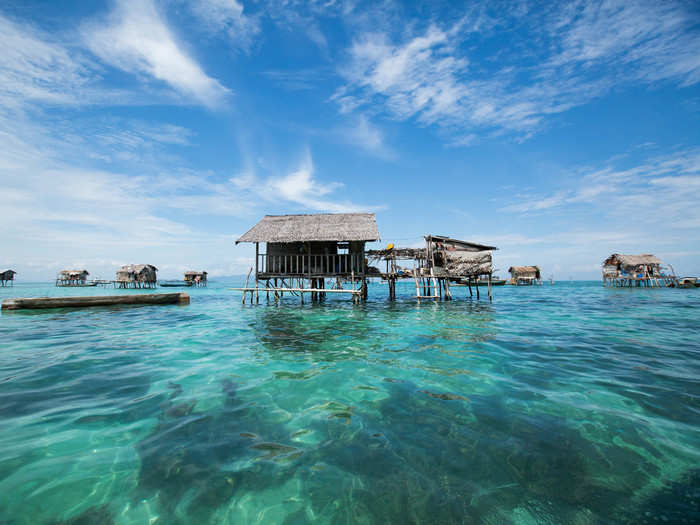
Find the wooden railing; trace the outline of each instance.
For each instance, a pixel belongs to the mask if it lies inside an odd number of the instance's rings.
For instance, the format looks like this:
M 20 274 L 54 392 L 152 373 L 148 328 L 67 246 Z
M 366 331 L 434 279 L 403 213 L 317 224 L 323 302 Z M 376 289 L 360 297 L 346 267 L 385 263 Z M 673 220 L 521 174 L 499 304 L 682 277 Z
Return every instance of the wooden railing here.
M 353 254 L 295 255 L 278 255 L 258 254 L 258 272 L 263 274 L 284 275 L 348 275 L 353 273 L 357 275 L 364 273 L 364 258 L 362 253 L 353 253 Z

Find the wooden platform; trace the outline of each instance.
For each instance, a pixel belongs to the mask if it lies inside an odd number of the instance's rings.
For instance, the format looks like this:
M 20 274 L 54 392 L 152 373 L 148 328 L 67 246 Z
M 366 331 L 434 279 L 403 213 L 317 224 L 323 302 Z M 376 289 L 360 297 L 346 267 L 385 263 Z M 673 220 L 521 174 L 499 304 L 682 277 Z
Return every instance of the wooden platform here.
M 154 305 L 177 304 L 189 304 L 190 300 L 189 295 L 185 293 L 169 293 L 161 294 L 117 295 L 84 297 L 55 297 L 21 298 L 8 299 L 2 302 L 2 310 L 68 308 L 75 308 L 109 306 L 116 305 Z

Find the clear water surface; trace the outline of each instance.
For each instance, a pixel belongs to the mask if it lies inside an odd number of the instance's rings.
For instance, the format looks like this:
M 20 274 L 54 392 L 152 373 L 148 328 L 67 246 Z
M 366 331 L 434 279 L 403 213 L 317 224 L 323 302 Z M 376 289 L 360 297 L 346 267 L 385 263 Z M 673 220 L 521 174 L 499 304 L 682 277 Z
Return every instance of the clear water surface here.
M 211 282 L 207 289 L 190 290 L 190 306 L 151 306 L 3 313 L 0 317 L 0 518 L 1 524 L 388 524 L 472 523 L 499 524 L 700 523 L 700 290 L 604 289 L 598 282 L 496 288 L 494 302 L 466 298 L 466 289 L 456 289 L 454 302 L 416 304 L 410 282 L 399 286 L 399 301 L 388 302 L 386 285 L 371 285 L 369 302 L 357 305 L 335 296 L 318 305 L 286 297 L 281 305 L 241 305 L 240 295 L 226 289 L 237 282 Z M 0 299 L 19 296 L 125 293 L 107 289 L 57 289 L 50 284 L 20 284 L 0 290 Z

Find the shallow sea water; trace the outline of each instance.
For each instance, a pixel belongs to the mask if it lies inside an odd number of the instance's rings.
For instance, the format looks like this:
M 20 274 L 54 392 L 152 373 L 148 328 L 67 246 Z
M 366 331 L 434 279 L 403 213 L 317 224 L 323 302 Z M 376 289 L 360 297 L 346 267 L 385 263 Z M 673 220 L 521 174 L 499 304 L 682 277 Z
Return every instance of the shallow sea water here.
M 211 282 L 207 289 L 190 290 L 190 306 L 149 306 L 5 313 L 0 316 L 0 524 L 388 524 L 507 524 L 696 523 L 700 521 L 700 290 L 605 289 L 598 282 L 495 288 L 495 301 L 469 299 L 465 288 L 454 288 L 455 301 L 415 303 L 410 282 L 398 286 L 399 300 L 389 303 L 386 285 L 372 285 L 364 305 L 334 297 L 316 305 L 286 297 L 280 305 L 242 305 L 232 282 Z M 0 297 L 124 293 L 108 289 L 56 289 L 50 284 L 20 284 L 0 290 Z

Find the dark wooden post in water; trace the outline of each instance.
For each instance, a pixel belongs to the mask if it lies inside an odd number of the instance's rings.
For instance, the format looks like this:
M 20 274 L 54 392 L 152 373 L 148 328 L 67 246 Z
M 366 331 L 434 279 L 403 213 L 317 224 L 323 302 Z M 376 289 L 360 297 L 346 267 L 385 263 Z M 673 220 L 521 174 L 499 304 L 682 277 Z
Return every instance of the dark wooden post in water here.
M 256 298 L 256 304 L 259 304 L 258 288 L 259 278 L 259 244 L 257 241 L 255 244 L 255 274 L 256 292 L 255 290 Z

